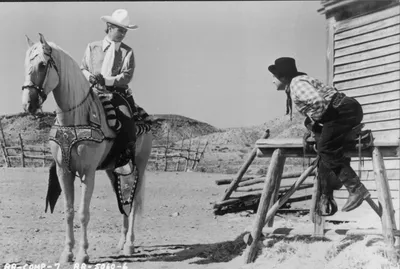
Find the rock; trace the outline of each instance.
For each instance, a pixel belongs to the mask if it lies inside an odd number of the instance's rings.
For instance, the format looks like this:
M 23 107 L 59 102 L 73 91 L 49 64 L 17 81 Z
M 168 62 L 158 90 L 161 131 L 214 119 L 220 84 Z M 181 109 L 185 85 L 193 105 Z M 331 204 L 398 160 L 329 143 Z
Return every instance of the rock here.
M 179 212 L 175 212 L 170 216 L 175 217 L 176 217 L 180 215 Z
M 273 246 L 275 242 L 274 239 L 268 238 L 269 239 L 265 239 L 263 242 L 263 245 L 266 247 L 271 247 Z

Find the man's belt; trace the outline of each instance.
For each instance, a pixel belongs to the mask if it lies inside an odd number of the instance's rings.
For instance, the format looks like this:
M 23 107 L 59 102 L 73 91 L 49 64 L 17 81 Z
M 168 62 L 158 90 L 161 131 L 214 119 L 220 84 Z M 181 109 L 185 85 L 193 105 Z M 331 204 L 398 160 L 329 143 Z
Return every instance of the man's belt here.
M 107 86 L 106 89 L 111 92 L 116 92 L 125 96 L 126 94 L 126 92 L 128 88 L 120 87 L 111 86 Z

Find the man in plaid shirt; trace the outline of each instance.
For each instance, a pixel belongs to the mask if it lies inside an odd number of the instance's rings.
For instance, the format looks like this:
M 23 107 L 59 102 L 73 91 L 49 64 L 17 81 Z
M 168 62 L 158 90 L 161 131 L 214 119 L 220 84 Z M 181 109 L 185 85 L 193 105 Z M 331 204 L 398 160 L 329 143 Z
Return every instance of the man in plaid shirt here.
M 320 157 L 320 161 L 318 164 L 318 175 L 321 182 L 322 188 L 321 202 L 323 215 L 332 215 L 337 211 L 337 207 L 333 197 L 333 189 L 338 190 L 344 185 L 349 192 L 348 200 L 341 210 L 345 212 L 351 211 L 361 205 L 364 199 L 370 195 L 368 191 L 361 182 L 359 178 L 350 165 L 350 158 L 344 156 L 343 147 L 346 135 L 356 126 L 361 123 L 363 116 L 363 111 L 361 106 L 354 98 L 348 97 L 337 91 L 334 87 L 325 85 L 320 81 L 305 74 L 297 71 L 295 59 L 287 57 L 277 58 L 274 65 L 270 65 L 268 69 L 273 75 L 273 82 L 276 86 L 278 90 L 285 90 L 288 97 L 287 108 L 287 112 L 291 111 L 291 103 L 294 103 L 298 111 L 306 117 L 305 124 L 307 128 L 316 134 L 317 141 L 317 152 Z

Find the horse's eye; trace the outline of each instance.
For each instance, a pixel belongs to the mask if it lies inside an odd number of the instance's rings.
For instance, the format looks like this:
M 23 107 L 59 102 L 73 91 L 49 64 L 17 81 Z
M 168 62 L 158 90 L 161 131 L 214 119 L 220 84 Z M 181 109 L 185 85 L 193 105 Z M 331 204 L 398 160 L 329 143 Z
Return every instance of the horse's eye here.
M 40 62 L 38 65 L 39 72 L 40 71 L 45 71 L 43 70 L 47 67 L 46 66 L 44 62 Z

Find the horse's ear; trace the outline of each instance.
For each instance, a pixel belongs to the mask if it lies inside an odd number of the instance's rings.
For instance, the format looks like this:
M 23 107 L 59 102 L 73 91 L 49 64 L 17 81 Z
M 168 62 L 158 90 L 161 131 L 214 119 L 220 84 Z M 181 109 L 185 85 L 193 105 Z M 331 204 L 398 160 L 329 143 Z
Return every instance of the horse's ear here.
M 44 37 L 41 33 L 39 33 L 40 39 L 41 44 L 42 42 L 43 48 L 44 50 L 50 52 L 51 54 L 51 48 L 49 44 L 47 42 Z
M 34 44 L 30 38 L 26 35 L 25 34 L 28 45 L 28 47 L 30 47 L 34 45 Z

